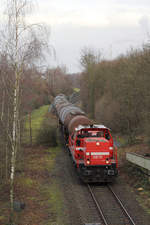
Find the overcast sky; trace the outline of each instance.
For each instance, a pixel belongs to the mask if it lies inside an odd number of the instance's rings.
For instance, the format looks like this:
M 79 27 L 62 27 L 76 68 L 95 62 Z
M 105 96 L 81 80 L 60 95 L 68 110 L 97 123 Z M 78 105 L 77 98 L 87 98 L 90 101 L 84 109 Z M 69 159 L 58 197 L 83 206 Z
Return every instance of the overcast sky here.
M 30 22 L 43 22 L 50 26 L 51 32 L 50 44 L 52 44 L 56 51 L 56 55 L 57 59 L 55 60 L 51 58 L 49 60 L 49 65 L 53 66 L 54 63 L 58 65 L 65 64 L 67 67 L 69 72 L 76 72 L 81 71 L 79 63 L 81 48 L 88 47 L 101 50 L 102 53 L 105 58 L 113 58 L 122 53 L 124 53 L 132 47 L 135 48 L 141 47 L 149 38 L 150 28 L 150 0 L 36 0 L 38 4 L 36 8 L 36 12 L 29 17 Z

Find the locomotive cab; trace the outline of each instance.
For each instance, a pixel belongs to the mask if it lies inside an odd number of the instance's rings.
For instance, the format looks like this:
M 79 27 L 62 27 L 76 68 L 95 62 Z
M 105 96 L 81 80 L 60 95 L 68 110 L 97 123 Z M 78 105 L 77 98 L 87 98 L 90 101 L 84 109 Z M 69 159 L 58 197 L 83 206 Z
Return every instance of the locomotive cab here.
M 104 181 L 111 181 L 111 177 L 112 178 L 117 175 L 117 154 L 116 149 L 113 144 L 113 140 L 109 129 L 103 126 L 97 125 L 96 127 L 96 125 L 92 127 L 85 127 L 81 126 L 77 128 L 74 134 L 73 138 L 74 148 L 73 152 L 72 152 L 74 160 L 76 160 L 76 164 L 80 175 L 84 177 L 84 181 L 86 177 L 88 177 L 88 182 L 91 174 L 92 180 L 93 183 L 93 178 L 94 176 L 96 182 L 99 181 L 100 177 Z

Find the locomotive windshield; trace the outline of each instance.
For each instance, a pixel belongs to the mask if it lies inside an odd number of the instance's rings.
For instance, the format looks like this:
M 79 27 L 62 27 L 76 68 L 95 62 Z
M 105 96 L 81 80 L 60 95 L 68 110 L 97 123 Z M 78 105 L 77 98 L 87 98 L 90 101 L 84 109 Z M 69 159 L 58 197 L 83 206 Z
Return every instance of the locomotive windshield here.
M 94 137 L 92 138 L 97 137 L 102 137 L 108 139 L 106 140 L 110 140 L 111 137 L 109 131 L 104 129 L 100 129 L 102 130 L 81 130 L 79 135 L 78 133 L 78 137 L 83 138 L 90 137 Z

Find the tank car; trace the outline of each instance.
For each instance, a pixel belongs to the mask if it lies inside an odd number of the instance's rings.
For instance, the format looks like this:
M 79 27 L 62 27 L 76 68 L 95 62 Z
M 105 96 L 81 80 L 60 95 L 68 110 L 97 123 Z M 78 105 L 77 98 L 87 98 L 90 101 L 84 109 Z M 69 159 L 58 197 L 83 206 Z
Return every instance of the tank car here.
M 54 111 L 58 118 L 61 131 L 62 131 L 65 143 L 69 151 L 74 165 L 78 173 L 80 178 L 85 182 L 112 182 L 118 174 L 118 170 L 117 149 L 114 145 L 112 136 L 109 128 L 108 128 L 103 125 L 97 125 L 92 122 L 85 114 L 81 109 L 68 102 L 66 96 L 61 94 L 55 97 L 53 104 Z

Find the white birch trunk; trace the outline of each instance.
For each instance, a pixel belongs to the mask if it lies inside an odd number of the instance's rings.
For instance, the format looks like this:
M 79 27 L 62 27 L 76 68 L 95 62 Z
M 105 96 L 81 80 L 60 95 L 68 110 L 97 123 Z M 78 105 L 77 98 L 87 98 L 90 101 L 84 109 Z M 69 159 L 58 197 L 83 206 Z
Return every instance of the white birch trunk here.
M 5 159 L 5 170 L 6 172 L 5 174 L 6 178 L 6 182 L 8 179 L 8 140 L 9 142 L 8 136 L 6 136 L 6 140 L 5 151 L 6 158 Z M 10 121 L 9 117 L 10 119 L 10 115 L 9 106 L 8 108 L 7 117 L 8 119 L 7 124 L 7 128 L 6 132 L 8 133 L 9 131 Z
M 2 104 L 1 117 L 1 122 L 3 120 L 4 112 L 4 105 L 5 101 L 4 103 L 5 99 L 5 91 L 3 91 Z
M 18 124 L 19 120 L 19 93 L 20 79 L 20 75 L 17 68 L 16 69 L 16 77 L 14 93 L 14 101 L 13 118 L 13 122 L 12 139 L 12 148 L 11 161 L 11 165 L 10 182 L 10 196 L 11 214 L 11 221 L 13 217 L 13 211 L 14 193 L 14 179 L 15 175 L 16 157 L 18 149 L 18 142 L 19 128 Z
M 13 121 L 12 140 L 12 149 L 11 160 L 11 164 L 10 183 L 10 200 L 11 214 L 10 219 L 13 224 L 13 212 L 14 194 L 14 180 L 15 174 L 16 158 L 18 145 L 17 140 L 18 142 L 18 129 L 19 111 L 19 95 L 20 77 L 19 69 L 18 54 L 18 41 L 19 17 L 17 5 L 17 1 L 15 0 L 14 1 L 15 19 L 15 83 L 14 92 L 14 96 L 13 101 L 14 99 L 13 112 Z
M 5 91 L 3 91 L 2 98 L 2 103 L 1 114 L 1 118 L 0 118 L 3 123 L 4 110 L 5 96 Z M 2 163 L 0 168 L 1 172 L 0 170 L 1 181 L 3 178 L 3 168 Z M 0 158 L 3 159 L 3 154 L 1 150 L 0 153 Z

